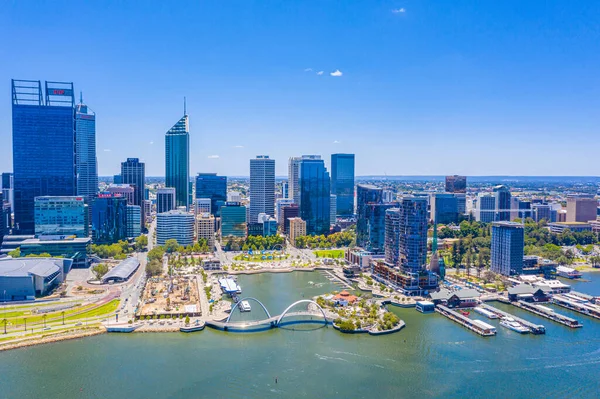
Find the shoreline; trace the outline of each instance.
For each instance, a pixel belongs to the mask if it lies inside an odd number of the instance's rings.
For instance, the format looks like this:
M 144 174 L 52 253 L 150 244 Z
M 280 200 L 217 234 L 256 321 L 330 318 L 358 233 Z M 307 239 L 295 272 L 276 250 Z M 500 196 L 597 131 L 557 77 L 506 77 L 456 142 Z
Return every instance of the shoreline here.
M 226 272 L 227 274 L 236 275 L 240 274 L 244 275 L 248 275 L 266 273 L 281 273 L 304 272 L 312 272 L 320 270 L 335 270 L 331 267 L 321 266 L 315 266 L 317 267 L 303 268 L 286 268 L 270 269 L 248 270 L 234 271 L 226 270 L 221 270 L 218 272 Z
M 46 344 L 68 340 L 88 337 L 108 333 L 103 327 L 98 327 L 93 329 L 76 330 L 71 332 L 67 331 L 47 336 L 43 336 L 35 339 L 24 339 L 17 342 L 0 344 L 0 352 L 15 349 L 26 347 Z

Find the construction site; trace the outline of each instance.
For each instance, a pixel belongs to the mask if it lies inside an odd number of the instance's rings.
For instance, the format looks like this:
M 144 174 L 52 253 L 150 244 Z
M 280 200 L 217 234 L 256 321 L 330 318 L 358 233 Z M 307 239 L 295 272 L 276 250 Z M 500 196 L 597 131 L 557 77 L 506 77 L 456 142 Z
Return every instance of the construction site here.
M 180 276 L 176 278 L 164 277 L 155 277 L 148 280 L 143 293 L 140 304 L 136 312 L 136 319 L 178 318 L 187 316 L 192 317 L 196 317 L 201 316 L 201 309 L 199 300 L 198 285 L 196 276 Z

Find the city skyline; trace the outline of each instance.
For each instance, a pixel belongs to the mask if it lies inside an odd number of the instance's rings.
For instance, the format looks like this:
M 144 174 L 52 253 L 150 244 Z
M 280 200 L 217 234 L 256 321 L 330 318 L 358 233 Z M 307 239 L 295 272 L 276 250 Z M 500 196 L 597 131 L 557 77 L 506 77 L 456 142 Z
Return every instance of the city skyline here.
M 589 51 L 599 39 L 596 30 L 589 29 L 599 11 L 599 4 L 586 4 L 573 9 L 559 3 L 545 7 L 519 2 L 477 5 L 443 2 L 437 5 L 386 2 L 372 3 L 275 6 L 265 9 L 239 2 L 223 5 L 191 4 L 163 15 L 160 5 L 133 9 L 131 5 L 103 8 L 89 3 L 71 7 L 66 3 L 40 4 L 33 10 L 20 3 L 11 4 L 0 21 L 0 35 L 13 38 L 2 49 L 12 62 L 0 65 L 0 80 L 7 94 L 10 79 L 43 79 L 74 82 L 76 92 L 83 91 L 86 102 L 97 114 L 98 171 L 101 177 L 118 173 L 120 160 L 135 156 L 148 165 L 147 176 L 162 176 L 164 161 L 163 135 L 180 116 L 181 99 L 187 95 L 193 138 L 190 143 L 190 173 L 211 172 L 231 176 L 248 176 L 247 160 L 259 154 L 268 154 L 277 161 L 276 176 L 286 175 L 285 161 L 291 156 L 319 153 L 326 161 L 332 153 L 356 153 L 356 175 L 552 175 L 587 176 L 600 174 L 590 155 L 580 152 L 580 145 L 564 146 L 565 139 L 591 148 L 600 144 L 600 139 L 594 131 L 599 122 L 597 89 L 600 81 L 594 72 L 600 65 L 599 55 Z M 10 106 L 4 101 L 0 107 L 0 143 L 11 146 Z M 0 170 L 11 171 L 12 155 L 0 158 Z M 55 46 L 62 37 L 71 37 L 70 46 Z M 186 63 L 168 55 L 186 52 Z M 524 15 L 532 14 L 538 22 L 534 29 Z M 174 28 L 189 20 L 184 31 Z M 67 19 L 73 22 L 67 26 L 57 22 Z M 570 162 L 554 162 L 557 155 Z M 91 52 L 88 43 L 98 43 Z M 401 6 L 405 12 L 391 12 Z M 503 162 L 508 153 L 512 162 Z M 275 27 L 279 34 L 269 35 Z

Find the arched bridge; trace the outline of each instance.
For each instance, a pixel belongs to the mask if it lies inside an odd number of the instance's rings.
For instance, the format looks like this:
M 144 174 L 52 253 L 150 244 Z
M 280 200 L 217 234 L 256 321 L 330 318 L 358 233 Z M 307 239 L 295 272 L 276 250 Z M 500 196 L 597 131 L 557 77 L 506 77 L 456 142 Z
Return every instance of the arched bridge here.
M 279 327 L 283 325 L 301 322 L 306 323 L 320 322 L 321 318 L 308 320 L 284 322 L 284 317 L 300 317 L 315 316 L 315 312 L 307 311 L 290 311 L 296 306 L 300 304 L 316 305 L 318 315 L 323 317 L 322 322 L 326 324 L 332 322 L 327 317 L 325 312 L 319 304 L 312 300 L 306 299 L 297 301 L 288 306 L 280 315 L 272 316 L 264 304 L 255 298 L 248 297 L 242 299 L 233 306 L 229 315 L 225 321 L 207 321 L 206 325 L 210 327 L 227 331 L 230 330 L 261 330 Z M 230 319 L 240 303 L 247 300 L 251 300 L 259 304 L 266 314 L 266 318 L 261 320 L 232 322 Z

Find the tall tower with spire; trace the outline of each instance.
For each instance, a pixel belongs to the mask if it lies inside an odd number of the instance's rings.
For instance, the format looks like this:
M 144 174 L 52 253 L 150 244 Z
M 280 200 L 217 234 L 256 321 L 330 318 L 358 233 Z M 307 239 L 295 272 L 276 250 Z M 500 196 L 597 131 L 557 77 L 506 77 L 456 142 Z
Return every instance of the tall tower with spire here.
M 170 187 L 175 188 L 176 204 L 177 207 L 183 206 L 189 208 L 189 132 L 189 123 L 186 106 L 186 101 L 184 97 L 184 114 L 174 126 L 166 132 L 165 139 L 165 148 L 166 152 L 165 156 L 166 166 L 165 172 L 166 182 L 166 187 Z

